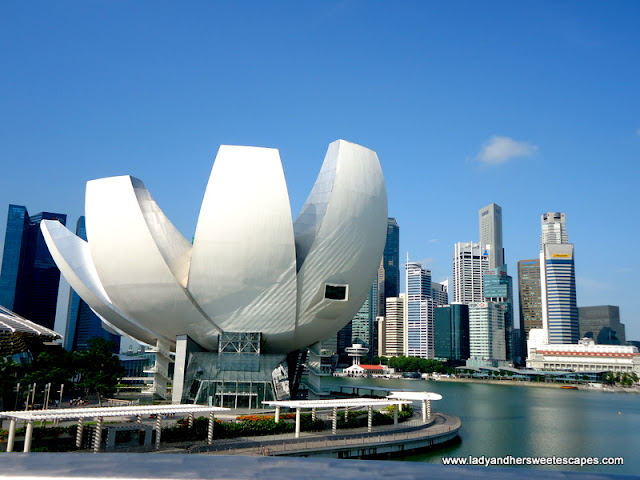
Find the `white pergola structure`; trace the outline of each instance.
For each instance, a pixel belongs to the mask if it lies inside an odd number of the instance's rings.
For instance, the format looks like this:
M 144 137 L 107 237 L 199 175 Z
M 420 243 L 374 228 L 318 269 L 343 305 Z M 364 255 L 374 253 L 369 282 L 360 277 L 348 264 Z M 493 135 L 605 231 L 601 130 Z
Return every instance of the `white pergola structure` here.
M 295 427 L 295 437 L 299 439 L 300 433 L 300 417 L 302 409 L 311 409 L 312 413 L 312 417 L 315 421 L 317 408 L 332 408 L 332 433 L 334 436 L 337 432 L 337 414 L 338 408 L 345 408 L 345 418 L 348 418 L 348 407 L 367 407 L 368 411 L 368 432 L 371 432 L 372 428 L 373 407 L 383 407 L 393 405 L 399 406 L 411 403 L 411 401 L 402 399 L 381 399 L 357 398 L 355 399 L 304 400 L 265 401 L 264 404 L 271 406 L 275 406 L 275 422 L 279 423 L 280 411 L 281 407 L 296 408 Z M 394 423 L 398 424 L 398 412 L 399 408 L 394 409 Z
M 33 428 L 34 422 L 39 421 L 66 420 L 78 420 L 78 426 L 76 434 L 76 447 L 81 447 L 84 423 L 86 418 L 97 419 L 96 434 L 93 439 L 93 452 L 96 453 L 100 451 L 103 418 L 108 417 L 136 417 L 138 423 L 142 423 L 143 415 L 156 415 L 156 433 L 155 448 L 159 449 L 163 414 L 188 414 L 189 427 L 193 427 L 194 413 L 209 413 L 209 418 L 207 442 L 211 444 L 213 439 L 214 411 L 226 411 L 230 408 L 185 404 L 181 405 L 155 405 L 116 407 L 99 407 L 69 408 L 23 411 L 8 411 L 0 412 L 0 417 L 5 417 L 10 419 L 7 447 L 7 452 L 13 452 L 17 421 L 23 421 L 27 422 L 23 452 L 29 452 L 31 448 Z
M 433 400 L 442 400 L 442 395 L 436 393 L 428 392 L 395 391 L 386 398 L 391 399 L 417 401 L 421 401 L 422 405 L 422 413 L 423 421 L 428 421 L 431 417 L 431 406 L 430 402 Z

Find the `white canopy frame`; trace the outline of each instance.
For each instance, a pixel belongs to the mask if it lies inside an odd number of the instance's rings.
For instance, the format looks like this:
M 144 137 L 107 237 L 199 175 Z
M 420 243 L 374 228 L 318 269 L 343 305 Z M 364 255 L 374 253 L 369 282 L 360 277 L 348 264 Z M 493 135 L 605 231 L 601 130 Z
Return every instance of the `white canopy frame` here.
M 159 450 L 163 414 L 171 414 L 184 413 L 188 414 L 189 427 L 193 426 L 194 413 L 209 413 L 209 420 L 207 441 L 210 445 L 213 440 L 213 427 L 215 419 L 214 413 L 218 411 L 228 411 L 230 408 L 184 404 L 178 405 L 143 405 L 120 407 L 98 407 L 68 408 L 22 411 L 8 411 L 0 412 L 0 417 L 10 418 L 9 432 L 7 442 L 7 452 L 13 452 L 17 421 L 23 421 L 27 422 L 23 452 L 29 452 L 31 447 L 34 422 L 39 421 L 64 420 L 78 420 L 78 426 L 76 434 L 76 447 L 81 446 L 85 418 L 97 419 L 96 434 L 93 440 L 93 450 L 95 454 L 100 451 L 103 417 L 112 417 L 135 416 L 138 423 L 142 423 L 143 415 L 156 415 L 156 435 L 155 448 Z
M 345 408 L 345 416 L 348 416 L 348 407 L 367 407 L 368 413 L 368 432 L 372 431 L 372 423 L 373 407 L 383 407 L 393 405 L 398 406 L 394 410 L 394 424 L 398 424 L 398 411 L 402 405 L 411 403 L 411 401 L 402 399 L 381 399 L 358 398 L 354 399 L 305 400 L 292 400 L 274 401 L 262 402 L 270 406 L 275 406 L 275 423 L 279 422 L 280 412 L 281 407 L 296 408 L 295 427 L 295 438 L 300 438 L 300 415 L 302 409 L 312 409 L 312 418 L 316 419 L 316 412 L 317 408 L 332 408 L 332 435 L 337 434 L 337 412 L 338 408 Z
M 393 391 L 387 398 L 392 399 L 401 399 L 415 401 L 421 401 L 422 405 L 422 411 L 423 421 L 426 422 L 431 418 L 431 400 L 437 401 L 442 399 L 442 395 L 436 393 L 428 392 Z

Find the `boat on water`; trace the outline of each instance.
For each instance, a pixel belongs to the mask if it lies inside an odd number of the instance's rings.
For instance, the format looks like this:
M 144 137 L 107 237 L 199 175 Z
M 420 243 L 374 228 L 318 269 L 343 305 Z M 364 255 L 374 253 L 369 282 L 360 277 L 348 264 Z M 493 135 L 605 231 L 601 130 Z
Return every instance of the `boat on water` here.
M 560 387 L 563 389 L 569 389 L 576 390 L 579 388 L 576 386 L 564 385 Z

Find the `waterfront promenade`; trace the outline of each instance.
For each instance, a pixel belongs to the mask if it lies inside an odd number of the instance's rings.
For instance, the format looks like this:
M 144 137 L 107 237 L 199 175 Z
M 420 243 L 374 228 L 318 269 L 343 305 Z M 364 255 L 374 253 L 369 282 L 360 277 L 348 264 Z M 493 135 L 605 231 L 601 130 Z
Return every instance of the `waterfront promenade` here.
M 190 453 L 223 455 L 278 456 L 313 456 L 339 458 L 362 458 L 386 455 L 431 447 L 445 443 L 457 437 L 461 424 L 460 418 L 442 413 L 434 413 L 426 423 L 416 416 L 411 420 L 395 425 L 376 426 L 370 433 L 366 427 L 344 430 L 335 435 L 324 432 L 302 432 L 299 438 L 295 438 L 294 434 L 288 434 L 220 440 L 211 445 L 165 445 L 163 452 Z

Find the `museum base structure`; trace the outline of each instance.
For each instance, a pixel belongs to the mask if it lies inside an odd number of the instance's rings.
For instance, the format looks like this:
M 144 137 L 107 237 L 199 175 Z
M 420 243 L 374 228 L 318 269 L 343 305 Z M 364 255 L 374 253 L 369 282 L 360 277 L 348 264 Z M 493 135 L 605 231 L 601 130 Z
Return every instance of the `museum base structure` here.
M 176 360 L 172 401 L 176 403 L 191 403 L 232 408 L 252 409 L 263 408 L 263 402 L 287 399 L 291 398 L 291 383 L 287 361 L 292 355 L 261 353 L 261 333 L 231 332 L 220 335 L 218 352 L 205 351 L 187 336 L 178 337 L 176 352 Z M 297 355 L 294 355 L 297 364 Z

